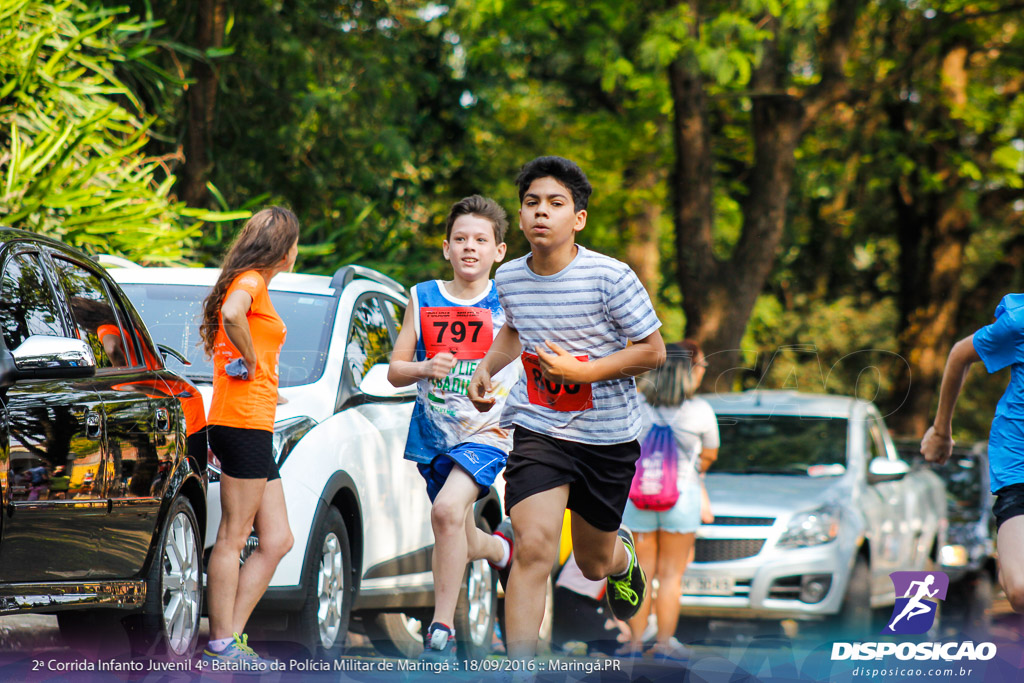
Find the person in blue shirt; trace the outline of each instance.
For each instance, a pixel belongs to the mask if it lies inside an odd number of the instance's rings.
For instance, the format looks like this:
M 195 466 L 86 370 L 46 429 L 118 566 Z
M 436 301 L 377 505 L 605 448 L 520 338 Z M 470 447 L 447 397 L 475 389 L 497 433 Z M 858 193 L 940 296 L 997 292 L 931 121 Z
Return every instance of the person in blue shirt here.
M 981 361 L 990 374 L 1008 367 L 1012 370 L 1010 382 L 998 404 L 990 431 L 988 451 L 992 492 L 997 496 L 993 509 L 998 529 L 997 544 L 1000 569 L 999 576 L 1006 595 L 1015 611 L 1024 613 L 1024 294 L 1009 294 L 1002 299 L 995 311 L 995 321 L 956 343 L 948 357 L 942 380 L 936 417 L 921 442 L 921 452 L 928 461 L 943 464 L 949 459 L 954 442 L 951 435 L 953 411 L 968 370 L 973 363 Z

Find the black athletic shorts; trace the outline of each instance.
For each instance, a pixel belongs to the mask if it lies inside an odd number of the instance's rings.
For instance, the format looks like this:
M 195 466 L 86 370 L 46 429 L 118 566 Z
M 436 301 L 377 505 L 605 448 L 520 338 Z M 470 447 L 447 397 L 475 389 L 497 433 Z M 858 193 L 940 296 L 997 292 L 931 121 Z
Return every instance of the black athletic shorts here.
M 619 527 L 640 452 L 639 441 L 608 445 L 593 445 L 564 440 L 538 433 L 517 425 L 513 434 L 513 447 L 508 458 L 504 476 L 506 483 L 505 508 L 507 514 L 516 503 L 533 495 L 569 483 L 568 508 L 600 531 L 616 531 Z
M 265 478 L 269 481 L 280 478 L 278 468 L 273 456 L 273 433 L 265 430 L 247 429 L 218 425 L 210 425 L 208 429 L 208 438 L 211 450 L 220 461 L 222 472 L 230 477 L 245 479 L 258 479 Z
M 996 500 L 993 505 L 993 512 L 996 518 L 997 530 L 1006 521 L 1014 516 L 1024 515 L 1024 484 L 1019 483 L 1006 486 L 1000 489 L 995 492 Z

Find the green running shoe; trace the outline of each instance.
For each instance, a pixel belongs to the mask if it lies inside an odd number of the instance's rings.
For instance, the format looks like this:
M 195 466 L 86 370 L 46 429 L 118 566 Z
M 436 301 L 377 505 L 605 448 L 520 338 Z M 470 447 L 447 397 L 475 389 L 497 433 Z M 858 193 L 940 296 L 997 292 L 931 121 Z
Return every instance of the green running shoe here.
M 232 642 L 223 650 L 219 652 L 215 652 L 206 647 L 203 652 L 201 662 L 204 670 L 208 672 L 224 672 L 240 674 L 263 674 L 271 671 L 272 661 L 259 657 L 256 653 L 247 643 L 247 634 L 234 633 Z
M 646 577 L 637 559 L 632 534 L 628 529 L 621 527 L 618 534 L 631 553 L 632 561 L 628 569 L 621 575 L 607 577 L 607 596 L 610 609 L 613 615 L 619 620 L 627 621 L 637 613 L 646 595 Z

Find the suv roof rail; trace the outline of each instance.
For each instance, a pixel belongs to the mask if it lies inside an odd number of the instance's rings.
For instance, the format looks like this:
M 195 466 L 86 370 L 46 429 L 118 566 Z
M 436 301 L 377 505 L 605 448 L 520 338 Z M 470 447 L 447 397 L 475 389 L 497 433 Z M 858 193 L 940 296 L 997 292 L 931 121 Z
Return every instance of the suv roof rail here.
M 329 285 L 336 293 L 340 293 L 343 289 L 357 277 L 370 280 L 397 290 L 408 296 L 409 292 L 401 283 L 375 270 L 363 266 L 353 265 L 347 265 L 339 268 L 334 274 Z
M 96 263 L 107 268 L 111 267 L 118 268 L 123 268 L 140 269 L 144 267 L 128 259 L 110 254 L 100 254 L 93 257 Z

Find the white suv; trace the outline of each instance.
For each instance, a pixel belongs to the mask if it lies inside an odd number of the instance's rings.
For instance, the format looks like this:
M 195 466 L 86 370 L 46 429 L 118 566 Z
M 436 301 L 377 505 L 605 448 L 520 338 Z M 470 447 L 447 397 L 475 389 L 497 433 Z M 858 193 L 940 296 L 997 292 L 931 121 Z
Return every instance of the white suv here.
M 320 655 L 335 656 L 341 652 L 352 616 L 354 630 L 363 630 L 385 654 L 412 656 L 423 650 L 415 632 L 419 621 L 426 620 L 433 605 L 431 507 L 417 469 L 402 456 L 416 388 L 397 389 L 386 381 L 387 364 L 403 318 L 408 295 L 399 283 L 373 270 L 345 265 L 333 277 L 283 273 L 270 281 L 270 296 L 289 333 L 280 356 L 280 392 L 288 402 L 277 407 L 274 440 L 295 547 L 281 561 L 254 618 L 261 624 L 287 628 L 292 636 Z M 180 351 L 191 363 L 189 367 L 168 358 L 168 364 L 197 383 L 209 406 L 213 367 L 203 353 L 199 332 L 200 305 L 220 272 L 214 269 L 111 267 L 109 271 L 135 305 L 158 343 Z M 496 577 L 485 561 L 471 564 L 455 622 L 461 656 L 480 656 L 490 650 L 497 600 Z M 207 544 L 212 546 L 219 522 L 219 486 L 215 466 L 211 466 Z M 477 518 L 484 529 L 494 528 L 500 520 L 501 506 L 496 490 L 477 505 Z

